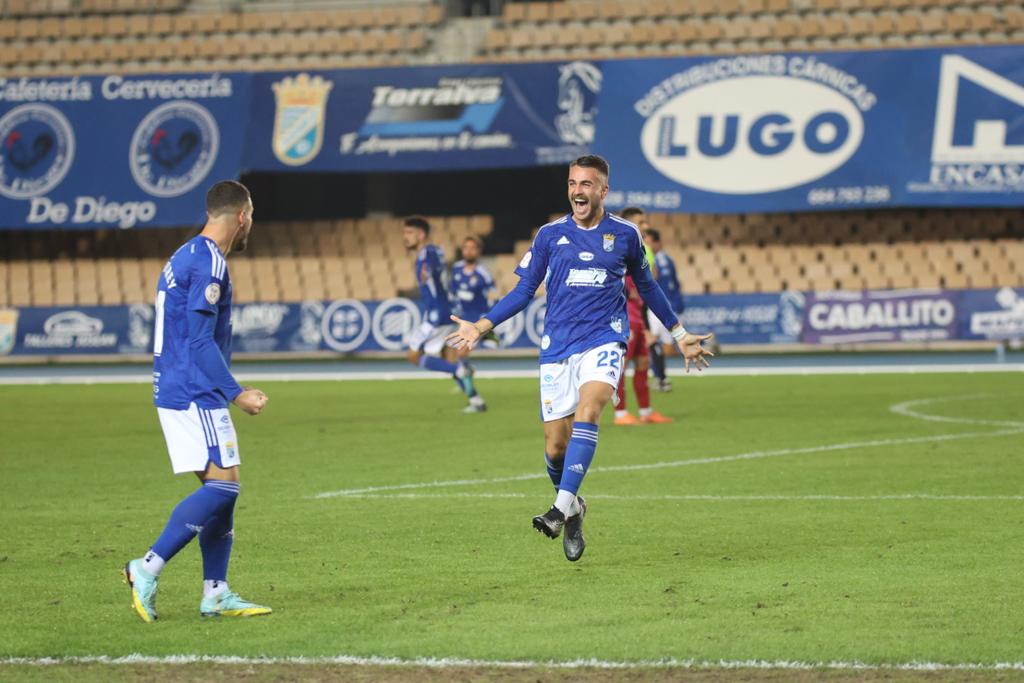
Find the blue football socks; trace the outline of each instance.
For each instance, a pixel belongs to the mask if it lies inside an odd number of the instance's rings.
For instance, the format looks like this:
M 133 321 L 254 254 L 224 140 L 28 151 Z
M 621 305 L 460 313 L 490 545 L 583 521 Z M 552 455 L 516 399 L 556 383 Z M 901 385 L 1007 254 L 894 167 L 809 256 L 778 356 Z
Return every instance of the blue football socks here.
M 457 371 L 457 366 L 447 361 L 440 357 L 428 355 L 422 355 L 419 361 L 419 366 L 424 369 L 433 371 L 442 372 L 454 376 Z
M 564 463 L 564 458 L 556 462 L 552 460 L 548 454 L 544 455 L 548 475 L 552 482 L 556 491 L 558 491 L 562 476 L 562 470 Z
M 233 516 L 235 502 L 234 500 L 206 523 L 199 535 L 199 541 L 203 563 L 203 575 L 205 581 L 226 581 L 228 567 L 233 541 Z
M 198 489 L 179 503 L 172 512 L 164 530 L 152 547 L 152 551 L 166 562 L 176 554 L 196 536 L 212 518 L 225 509 L 232 509 L 240 489 L 239 483 L 226 481 L 208 480 Z
M 558 486 L 561 491 L 566 491 L 574 495 L 577 493 L 594 456 L 598 440 L 598 424 L 582 422 L 575 422 L 564 460 L 560 482 Z

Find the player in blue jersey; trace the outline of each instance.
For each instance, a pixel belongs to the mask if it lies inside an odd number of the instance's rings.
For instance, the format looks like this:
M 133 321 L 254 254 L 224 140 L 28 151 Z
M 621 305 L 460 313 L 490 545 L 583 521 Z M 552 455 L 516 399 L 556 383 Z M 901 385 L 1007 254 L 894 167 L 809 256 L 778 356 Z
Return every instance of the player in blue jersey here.
M 488 268 L 480 262 L 483 251 L 483 241 L 479 236 L 471 235 L 465 238 L 461 247 L 462 259 L 452 265 L 451 286 L 455 314 L 464 319 L 471 320 L 478 320 L 488 311 L 496 295 L 496 287 L 494 279 Z M 493 333 L 482 344 L 497 347 L 497 338 Z
M 229 370 L 231 351 L 231 308 L 232 290 L 226 263 L 227 254 L 245 249 L 252 226 L 253 204 L 247 188 L 234 180 L 215 183 L 206 196 L 207 221 L 200 234 L 182 245 L 165 264 L 158 283 L 155 308 L 153 393 L 174 473 L 195 472 L 202 485 L 175 507 L 161 535 L 142 557 L 127 562 L 122 573 L 131 588 L 134 609 L 145 622 L 157 620 L 156 599 L 158 580 L 165 565 L 198 534 L 203 563 L 204 589 L 199 612 L 204 616 L 251 616 L 271 613 L 271 608 L 243 600 L 227 585 L 227 572 L 233 537 L 233 513 L 239 490 L 239 446 L 228 408 L 231 402 L 250 415 L 260 414 L 268 400 L 263 391 L 240 386 Z
M 404 220 L 403 239 L 406 248 L 416 253 L 415 274 L 421 296 L 422 321 L 407 340 L 409 361 L 426 370 L 442 372 L 451 376 L 468 398 L 468 404 L 463 412 L 472 413 L 485 412 L 486 404 L 474 386 L 472 365 L 458 358 L 457 352 L 445 345 L 445 337 L 455 328 L 450 322 L 452 308 L 447 289 L 445 260 L 442 249 L 430 242 L 430 223 L 422 217 L 411 217 Z
M 653 278 L 645 256 L 642 238 L 635 225 L 603 210 L 608 188 L 608 163 L 599 156 L 587 155 L 575 160 L 569 168 L 568 197 L 573 211 L 560 219 L 542 227 L 515 271 L 521 277 L 516 287 L 479 320 L 472 322 L 452 316 L 459 328 L 447 337 L 454 348 L 474 347 L 484 334 L 525 308 L 542 282 L 548 295 L 540 357 L 540 393 L 547 471 L 557 491 L 554 504 L 547 512 L 533 518 L 533 527 L 551 538 L 557 538 L 565 528 L 564 551 L 570 562 L 580 559 L 586 546 L 582 526 L 587 505 L 577 494 L 597 446 L 599 416 L 616 391 L 629 329 L 624 288 L 624 276 L 631 275 L 644 301 L 670 329 L 684 357 L 687 371 L 692 363 L 699 371 L 708 364 L 709 352 L 701 344 L 712 335 L 692 335 L 685 330 Z
M 649 228 L 644 231 L 646 243 L 654 253 L 656 280 L 661 287 L 677 315 L 682 315 L 684 308 L 683 296 L 676 266 L 672 258 L 665 252 L 659 230 Z M 671 391 L 671 382 L 666 373 L 666 357 L 674 352 L 674 341 L 665 326 L 653 316 L 649 316 L 652 343 L 650 348 L 653 370 L 658 381 L 659 391 Z

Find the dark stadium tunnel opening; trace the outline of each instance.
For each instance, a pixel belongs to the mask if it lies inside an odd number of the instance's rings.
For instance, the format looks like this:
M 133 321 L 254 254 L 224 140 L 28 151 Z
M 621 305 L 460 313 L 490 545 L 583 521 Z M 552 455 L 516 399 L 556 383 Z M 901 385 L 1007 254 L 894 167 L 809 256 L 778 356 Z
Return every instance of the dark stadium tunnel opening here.
M 564 189 L 566 166 L 558 165 L 537 168 L 389 173 L 245 173 L 240 180 L 249 187 L 256 199 L 256 220 L 290 221 L 359 218 L 375 214 L 401 216 L 417 214 L 431 216 L 491 215 L 496 229 L 488 239 L 488 252 L 508 251 L 515 240 L 528 238 L 536 227 L 548 222 L 550 215 L 569 211 Z

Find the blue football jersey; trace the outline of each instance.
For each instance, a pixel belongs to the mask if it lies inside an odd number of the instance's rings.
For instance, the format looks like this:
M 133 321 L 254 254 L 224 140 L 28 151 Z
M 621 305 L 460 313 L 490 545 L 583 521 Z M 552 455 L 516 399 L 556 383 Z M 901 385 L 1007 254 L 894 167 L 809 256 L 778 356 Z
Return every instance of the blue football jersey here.
M 165 265 L 158 283 L 155 311 L 153 391 L 155 406 L 183 410 L 193 401 L 198 407 L 210 409 L 227 407 L 228 400 L 199 367 L 195 358 L 189 333 L 189 311 L 203 311 L 215 316 L 213 339 L 226 364 L 230 364 L 231 350 L 231 286 L 225 258 L 214 241 L 204 236 L 197 236 L 180 247 Z
M 466 272 L 466 265 L 464 261 L 458 261 L 453 266 L 451 281 L 452 296 L 457 315 L 469 321 L 478 321 L 490 308 L 489 297 L 495 289 L 495 282 L 489 270 L 482 264 L 478 263 L 472 271 Z
M 428 244 L 421 249 L 417 256 L 415 264 L 415 272 L 421 296 L 421 306 L 424 316 L 424 320 L 434 325 L 440 325 L 449 324 L 452 311 L 446 287 L 445 276 L 445 261 L 442 249 L 438 245 Z
M 656 280 L 666 295 L 675 313 L 682 313 L 684 306 L 682 292 L 675 264 L 671 257 L 663 249 L 655 254 L 655 263 L 657 270 Z
M 592 228 L 579 228 L 570 214 L 540 229 L 530 250 L 524 257 L 515 271 L 530 289 L 544 282 L 547 300 L 540 359 L 541 363 L 554 362 L 610 342 L 626 343 L 630 334 L 623 280 L 628 272 L 639 283 L 654 285 L 639 231 L 635 225 L 607 212 L 600 223 Z

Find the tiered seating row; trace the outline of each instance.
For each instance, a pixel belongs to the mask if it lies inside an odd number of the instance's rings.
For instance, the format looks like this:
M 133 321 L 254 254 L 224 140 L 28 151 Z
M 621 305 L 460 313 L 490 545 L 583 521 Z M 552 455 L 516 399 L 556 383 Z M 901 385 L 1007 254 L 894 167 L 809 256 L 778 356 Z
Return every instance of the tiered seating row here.
M 77 16 L 11 19 L 0 21 L 0 69 L 34 73 L 73 74 L 122 70 L 145 71 L 187 70 L 191 68 L 254 69 L 267 68 L 351 66 L 357 64 L 402 63 L 428 45 L 428 31 L 443 19 L 441 6 L 416 4 L 363 9 L 311 10 L 292 12 L 111 14 L 107 16 Z
M 961 42 L 1002 42 L 1024 39 L 1024 6 L 990 1 L 918 2 L 911 0 L 819 0 L 803 2 L 796 0 L 716 0 L 624 2 L 579 0 L 571 2 L 512 3 L 506 6 L 502 23 L 486 36 L 484 58 L 511 59 L 588 58 L 743 52 L 788 49 L 828 49 Z

